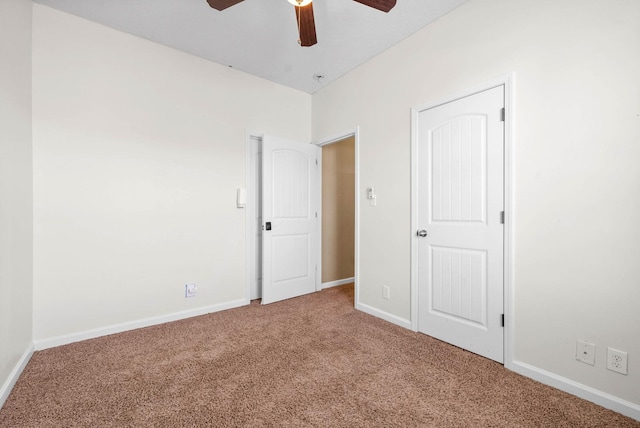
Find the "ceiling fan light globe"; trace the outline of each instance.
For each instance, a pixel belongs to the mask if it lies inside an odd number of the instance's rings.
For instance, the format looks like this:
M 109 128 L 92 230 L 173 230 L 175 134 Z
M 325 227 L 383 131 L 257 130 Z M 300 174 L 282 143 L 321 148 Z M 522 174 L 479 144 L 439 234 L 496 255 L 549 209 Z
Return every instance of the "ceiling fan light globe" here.
M 312 2 L 312 0 L 288 0 L 289 2 L 290 3 L 297 7 L 301 7 L 306 6 Z

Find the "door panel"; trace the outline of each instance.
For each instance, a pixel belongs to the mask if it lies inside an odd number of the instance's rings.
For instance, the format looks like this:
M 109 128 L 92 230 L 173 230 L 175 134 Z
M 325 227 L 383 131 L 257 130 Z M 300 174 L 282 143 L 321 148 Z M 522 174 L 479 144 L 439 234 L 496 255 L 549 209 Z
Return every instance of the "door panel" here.
M 302 234 L 282 236 L 276 236 L 272 238 L 272 248 L 275 254 L 289 254 L 289 257 L 281 257 L 274 259 L 273 266 L 273 279 L 274 283 L 306 277 L 312 274 L 308 255 L 311 254 L 311 244 L 309 234 Z
M 432 221 L 465 221 L 486 222 L 486 134 L 486 117 L 477 115 L 467 115 L 450 120 L 433 130 L 431 143 L 433 172 L 432 170 L 433 185 Z
M 313 145 L 288 141 L 280 138 L 265 136 L 263 140 L 263 262 L 263 278 L 262 303 L 265 304 L 298 296 L 316 291 L 319 262 L 319 228 L 317 215 L 319 196 L 318 166 L 317 161 L 320 154 L 319 148 Z
M 273 149 L 271 154 L 273 185 L 272 201 L 273 219 L 306 219 L 310 217 L 311 193 L 310 184 L 312 168 L 316 166 L 309 162 L 315 162 L 315 153 L 310 154 L 298 152 L 299 147 L 285 148 Z
M 446 248 L 430 246 L 431 258 L 430 263 L 432 271 L 431 286 L 432 303 L 430 308 L 442 315 L 446 315 L 481 326 L 486 326 L 486 289 L 487 255 L 486 251 L 470 250 L 454 248 Z
M 503 226 L 500 219 L 504 204 L 504 129 L 500 114 L 504 103 L 504 88 L 501 86 L 418 113 L 418 162 L 417 181 L 418 227 L 427 231 L 427 237 L 418 238 L 418 330 L 440 339 L 497 361 L 503 362 L 503 329 L 501 323 L 503 308 Z

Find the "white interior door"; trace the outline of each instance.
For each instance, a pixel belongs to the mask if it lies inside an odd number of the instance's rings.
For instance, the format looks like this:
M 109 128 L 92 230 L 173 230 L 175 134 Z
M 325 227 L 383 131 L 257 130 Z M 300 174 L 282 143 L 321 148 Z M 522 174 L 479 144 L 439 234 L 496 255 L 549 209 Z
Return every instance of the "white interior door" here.
M 422 332 L 496 361 L 503 362 L 504 342 L 502 321 L 503 307 L 503 226 L 502 215 L 504 208 L 504 125 L 502 111 L 504 104 L 504 87 L 500 86 L 489 90 L 419 112 L 417 118 L 417 146 L 418 154 L 417 183 L 418 229 L 417 233 L 418 269 L 418 330 Z
M 264 136 L 262 148 L 262 215 L 263 220 L 262 241 L 263 245 L 262 292 L 262 303 L 266 304 L 317 291 L 320 255 L 319 224 L 318 214 L 319 206 L 319 163 L 320 149 L 314 145 L 294 142 L 270 136 Z

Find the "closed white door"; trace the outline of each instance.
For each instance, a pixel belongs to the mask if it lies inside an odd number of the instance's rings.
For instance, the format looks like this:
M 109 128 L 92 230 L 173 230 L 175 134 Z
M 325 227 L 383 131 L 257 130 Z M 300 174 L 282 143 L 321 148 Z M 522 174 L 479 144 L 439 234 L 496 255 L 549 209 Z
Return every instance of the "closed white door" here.
M 418 209 L 416 234 L 418 257 L 418 330 L 424 333 L 499 362 L 503 362 L 503 262 L 504 158 L 504 87 L 500 86 L 489 90 L 419 112 L 417 116 L 417 205 Z
M 263 244 L 262 293 L 262 303 L 266 304 L 317 291 L 320 258 L 319 221 L 318 217 L 319 203 L 319 163 L 320 149 L 314 145 L 295 142 L 265 135 L 263 139 L 262 154 L 262 217 L 263 221 L 262 240 Z

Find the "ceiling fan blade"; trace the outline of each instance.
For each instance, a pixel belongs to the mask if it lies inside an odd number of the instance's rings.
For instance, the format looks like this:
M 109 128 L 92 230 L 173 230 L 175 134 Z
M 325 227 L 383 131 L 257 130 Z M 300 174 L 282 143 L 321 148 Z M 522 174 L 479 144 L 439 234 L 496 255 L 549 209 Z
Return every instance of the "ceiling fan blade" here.
M 396 4 L 396 0 L 354 0 L 360 3 L 385 12 L 389 12 Z
M 317 42 L 317 38 L 316 34 L 313 10 L 313 3 L 309 3 L 307 6 L 299 7 L 295 5 L 297 23 L 298 21 L 299 38 L 301 46 L 314 46 Z
M 213 8 L 220 11 L 239 3 L 243 1 L 244 0 L 207 0 L 208 4 Z

